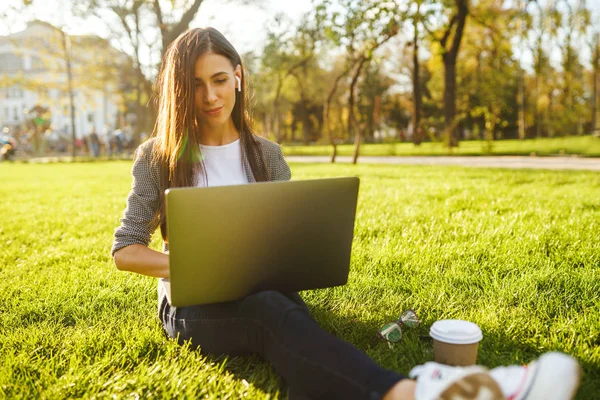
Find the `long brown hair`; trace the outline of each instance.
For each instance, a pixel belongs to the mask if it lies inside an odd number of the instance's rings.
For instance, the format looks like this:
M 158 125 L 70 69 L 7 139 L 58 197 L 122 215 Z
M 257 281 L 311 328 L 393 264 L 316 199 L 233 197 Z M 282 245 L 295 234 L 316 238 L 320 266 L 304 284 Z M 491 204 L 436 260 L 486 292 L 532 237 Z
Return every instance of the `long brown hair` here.
M 188 30 L 170 44 L 163 58 L 157 82 L 158 114 L 153 134 L 156 138 L 153 148 L 153 161 L 159 164 L 161 184 L 160 210 L 157 216 L 163 239 L 167 240 L 164 190 L 171 187 L 187 187 L 195 185 L 198 174 L 205 171 L 200 152 L 200 135 L 195 100 L 195 83 L 194 66 L 199 57 L 210 52 L 223 56 L 229 60 L 233 68 L 240 64 L 242 71 L 242 82 L 245 82 L 243 65 L 239 54 L 227 39 L 217 29 L 210 28 L 197 28 Z M 231 116 L 234 124 L 239 133 L 241 146 L 256 181 L 268 181 L 269 177 L 262 153 L 260 143 L 254 138 L 246 107 L 246 89 L 243 83 L 241 92 L 235 90 L 235 103 Z

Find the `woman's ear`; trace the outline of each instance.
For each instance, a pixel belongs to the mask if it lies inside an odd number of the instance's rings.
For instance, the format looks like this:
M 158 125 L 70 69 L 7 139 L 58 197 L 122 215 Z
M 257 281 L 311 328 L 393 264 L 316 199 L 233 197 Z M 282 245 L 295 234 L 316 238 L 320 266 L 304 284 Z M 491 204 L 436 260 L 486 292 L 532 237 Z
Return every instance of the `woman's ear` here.
M 236 88 L 240 93 L 242 89 L 242 83 L 241 79 L 242 73 L 242 69 L 240 65 L 237 65 L 234 72 L 234 76 L 236 81 Z

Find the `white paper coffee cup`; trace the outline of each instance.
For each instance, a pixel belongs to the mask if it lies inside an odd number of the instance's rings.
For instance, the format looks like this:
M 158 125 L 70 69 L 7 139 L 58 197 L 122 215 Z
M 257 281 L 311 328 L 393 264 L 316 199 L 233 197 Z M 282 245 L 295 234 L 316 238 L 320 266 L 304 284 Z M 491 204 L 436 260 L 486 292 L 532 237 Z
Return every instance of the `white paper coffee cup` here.
M 430 335 L 433 339 L 435 361 L 444 364 L 458 366 L 466 366 L 476 364 L 478 345 L 483 336 L 480 328 L 474 323 L 462 320 L 438 320 L 430 327 Z

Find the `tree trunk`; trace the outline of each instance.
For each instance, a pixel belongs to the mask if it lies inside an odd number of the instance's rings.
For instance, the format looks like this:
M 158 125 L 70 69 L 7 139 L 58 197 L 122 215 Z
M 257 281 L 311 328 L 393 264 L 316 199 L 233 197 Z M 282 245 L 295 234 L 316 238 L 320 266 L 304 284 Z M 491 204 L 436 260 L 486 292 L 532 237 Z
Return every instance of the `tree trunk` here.
M 592 59 L 593 73 L 593 86 L 591 100 L 591 109 L 592 115 L 591 124 L 591 128 L 592 134 L 600 130 L 600 126 L 598 126 L 598 121 L 597 117 L 598 113 L 598 94 L 600 74 L 600 33 L 596 33 L 594 43 L 593 55 Z
M 300 117 L 302 124 L 302 140 L 304 145 L 309 145 L 309 140 L 310 135 L 309 126 L 310 124 L 308 112 L 307 101 L 303 83 L 306 79 L 302 76 L 294 71 L 290 72 L 295 78 L 297 82 L 300 94 L 300 98 L 299 107 Z M 305 76 L 307 74 L 302 74 Z
M 418 42 L 418 19 L 420 16 L 420 1 L 417 4 L 417 19 L 413 21 L 413 26 L 414 30 L 413 35 L 413 102 L 414 104 L 412 120 L 413 132 L 413 143 L 417 146 L 421 144 L 422 139 L 421 135 L 420 120 L 421 98 L 420 87 L 419 68 L 418 53 L 419 49 Z
M 293 117 L 292 122 L 290 128 L 290 141 L 294 143 L 296 142 L 296 134 L 298 119 L 297 121 L 297 116 L 295 112 L 292 112 Z
M 283 82 L 283 78 L 279 74 L 275 97 L 273 101 L 274 121 L 274 131 L 275 139 L 278 144 L 281 144 L 282 140 L 281 129 L 281 120 L 279 107 L 280 105 L 280 99 Z
M 310 124 L 307 106 L 307 102 L 304 90 L 300 84 L 300 80 L 299 78 L 300 92 L 300 115 L 302 123 L 302 139 L 304 145 L 308 145 L 310 141 Z
M 419 80 L 419 55 L 418 57 L 419 50 L 417 24 L 415 22 L 414 40 L 413 45 L 413 93 L 414 105 L 412 121 L 413 131 L 413 143 L 418 147 L 421 143 L 422 138 L 421 135 L 421 90 Z
M 332 146 L 332 152 L 330 158 L 330 163 L 334 163 L 337 155 L 337 145 L 334 138 L 333 132 L 330 126 L 329 119 L 330 110 L 331 102 L 336 91 L 338 83 L 341 78 L 341 75 L 335 81 L 333 86 L 328 95 L 323 111 L 323 124 L 327 135 Z
M 143 74 L 138 63 L 136 74 L 137 78 L 136 87 L 136 105 L 135 109 L 136 117 L 135 127 L 133 136 L 134 140 L 136 146 L 141 143 L 141 135 L 143 120 L 142 92 L 143 90 L 142 86 Z
M 524 140 L 526 136 L 525 123 L 525 103 L 524 98 L 525 100 L 524 89 L 524 72 L 523 70 L 519 65 L 518 88 L 518 136 L 520 140 Z
M 443 58 L 444 60 L 444 81 L 445 85 L 444 92 L 444 107 L 445 127 L 446 143 L 449 148 L 458 146 L 459 137 L 455 126 L 456 102 L 456 60 L 451 57 L 446 53 Z
M 543 110 L 544 112 L 544 128 L 541 133 L 541 137 L 543 137 L 545 130 L 546 132 L 546 136 L 550 137 L 547 131 L 549 129 L 550 125 L 550 105 L 549 105 Z
M 358 124 L 355 114 L 354 110 L 355 100 L 355 90 L 357 82 L 363 68 L 367 61 L 367 58 L 363 56 L 361 58 L 350 85 L 348 106 L 349 108 L 349 119 L 348 123 L 351 128 L 355 133 L 354 142 L 354 149 L 353 153 L 352 164 L 356 164 L 358 159 L 361 139 L 361 129 Z
M 447 29 L 441 42 L 443 49 L 443 60 L 445 72 L 444 77 L 445 86 L 444 91 L 444 106 L 445 128 L 448 148 L 458 146 L 459 137 L 457 126 L 455 119 L 456 111 L 456 62 L 467 18 L 469 12 L 468 5 L 468 0 L 455 0 L 457 7 L 457 13 L 452 19 Z M 447 50 L 446 43 L 449 38 L 455 23 L 456 27 L 453 38 L 451 48 Z
M 189 25 L 196 15 L 200 7 L 204 0 L 194 0 L 187 10 L 184 11 L 178 22 L 169 26 L 163 19 L 162 11 L 159 0 L 154 0 L 153 3 L 154 10 L 161 33 L 162 46 L 161 51 L 161 60 L 169 45 L 169 44 L 177 38 L 181 34 L 188 29 Z
M 65 58 L 67 71 L 68 89 L 69 95 L 70 111 L 70 115 L 72 135 L 72 159 L 74 162 L 76 155 L 76 139 L 75 116 L 74 96 L 73 89 L 72 80 L 71 49 L 71 45 L 70 40 L 65 32 L 61 30 L 63 49 L 65 54 Z M 35 131 L 38 132 L 37 126 Z
M 323 111 L 323 124 L 328 135 L 331 144 L 333 149 L 330 159 L 330 163 L 334 163 L 337 155 L 337 145 L 335 142 L 334 136 L 329 123 L 330 111 L 331 107 L 331 103 L 334 97 L 340 82 L 348 73 L 354 64 L 354 63 L 348 65 L 341 74 L 338 75 L 334 81 L 334 83 L 328 95 Z
M 303 141 L 304 145 L 308 145 L 310 141 L 310 122 L 307 107 L 307 103 L 302 90 L 301 95 L 301 113 L 303 128 Z
M 598 123 L 598 88 L 599 84 L 598 82 L 600 79 L 600 75 L 598 72 L 598 68 L 595 68 L 593 75 L 593 84 L 592 107 L 592 115 L 591 128 L 593 133 L 600 132 L 600 126 Z
M 154 127 L 154 120 L 155 122 L 157 117 L 158 111 L 158 101 L 148 101 L 147 105 L 144 111 L 144 123 L 142 126 L 144 127 L 144 131 L 151 133 Z M 154 96 L 154 91 L 152 83 L 143 76 L 144 92 L 147 99 L 152 99 Z
M 536 73 L 535 84 L 535 100 L 534 111 L 535 109 L 534 116 L 534 123 L 536 127 L 536 139 L 540 139 L 541 138 L 542 128 L 542 123 L 538 107 L 539 96 L 540 90 L 539 85 L 540 87 L 540 78 L 538 73 Z
M 344 119 L 344 112 L 343 114 L 344 104 L 340 101 L 339 100 L 338 105 L 340 112 L 337 113 L 338 120 L 338 124 L 341 128 L 341 131 L 343 135 L 343 139 L 345 140 L 349 140 L 351 136 L 350 135 L 348 122 Z
M 541 138 L 542 130 L 542 123 L 540 114 L 538 106 L 541 89 L 540 84 L 542 72 L 542 52 L 541 35 L 537 40 L 537 46 L 536 50 L 537 56 L 537 64 L 535 70 L 535 87 L 534 120 L 534 124 L 536 128 L 536 139 Z
M 554 127 L 552 119 L 553 119 L 553 102 L 554 97 L 552 94 L 553 90 L 550 90 L 548 95 L 549 97 L 549 102 L 547 115 L 548 119 L 547 130 L 548 128 L 548 137 L 554 137 Z
M 279 107 L 279 100 L 277 97 L 274 102 L 273 109 L 274 107 L 274 125 L 273 130 L 275 135 L 275 139 L 278 144 L 281 144 L 282 141 L 280 116 Z
M 135 28 L 135 36 L 134 47 L 136 67 L 136 121 L 133 136 L 134 142 L 137 147 L 141 142 L 141 135 L 143 119 L 142 93 L 143 89 L 142 85 L 145 78 L 141 69 L 141 64 L 139 55 L 140 45 L 140 38 L 141 34 L 140 27 L 140 20 L 139 7 L 137 7 L 134 14 Z
M 519 61 L 518 66 L 518 91 L 517 95 L 518 111 L 518 136 L 520 140 L 524 140 L 526 136 L 525 121 L 525 106 L 524 83 L 524 71 Z M 518 18 L 517 23 L 518 27 L 519 49 L 519 56 L 522 57 L 523 51 L 524 32 L 523 25 L 523 18 L 522 14 L 525 10 L 524 0 L 519 0 L 518 9 L 521 14 Z
M 300 74 L 297 75 L 300 92 L 302 112 L 303 130 L 303 134 L 304 144 L 307 145 L 309 144 L 311 137 L 311 124 L 308 106 L 308 101 L 306 95 L 305 87 L 303 83 L 307 81 L 307 69 L 306 64 L 302 65 Z

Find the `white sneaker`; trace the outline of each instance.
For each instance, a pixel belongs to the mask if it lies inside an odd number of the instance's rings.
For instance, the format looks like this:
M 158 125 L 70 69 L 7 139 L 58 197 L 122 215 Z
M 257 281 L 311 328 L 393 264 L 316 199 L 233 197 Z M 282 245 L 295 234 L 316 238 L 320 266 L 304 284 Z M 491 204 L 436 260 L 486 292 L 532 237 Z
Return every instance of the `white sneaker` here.
M 410 371 L 409 376 L 417 379 L 417 385 L 415 391 L 415 400 L 504 400 L 505 398 L 499 385 L 490 375 L 487 369 L 479 366 L 463 367 L 453 367 L 433 362 L 429 362 L 425 364 L 415 367 Z
M 581 374 L 578 362 L 572 357 L 562 353 L 552 352 L 543 355 L 538 359 L 526 366 L 513 366 L 493 368 L 489 373 L 499 385 L 506 399 L 513 400 L 568 400 L 573 398 L 578 388 Z

